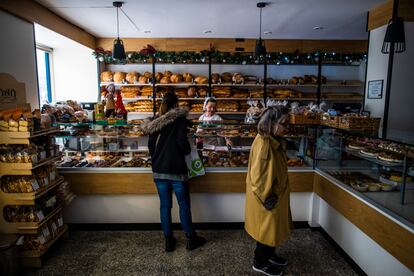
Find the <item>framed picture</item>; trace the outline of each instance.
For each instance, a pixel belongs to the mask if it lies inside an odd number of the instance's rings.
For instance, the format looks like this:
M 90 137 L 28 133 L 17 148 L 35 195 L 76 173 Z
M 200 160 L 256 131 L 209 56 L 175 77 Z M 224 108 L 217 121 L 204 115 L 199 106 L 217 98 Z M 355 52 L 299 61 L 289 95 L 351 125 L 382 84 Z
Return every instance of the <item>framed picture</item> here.
M 368 99 L 382 99 L 383 85 L 383 80 L 373 80 L 368 82 Z

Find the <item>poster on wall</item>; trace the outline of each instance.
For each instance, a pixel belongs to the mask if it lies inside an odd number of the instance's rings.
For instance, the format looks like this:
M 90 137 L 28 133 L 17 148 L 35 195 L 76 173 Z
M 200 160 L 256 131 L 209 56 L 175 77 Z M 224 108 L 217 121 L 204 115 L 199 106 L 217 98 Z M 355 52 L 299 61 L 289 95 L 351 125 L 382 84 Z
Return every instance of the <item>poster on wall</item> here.
M 383 85 L 383 80 L 373 80 L 368 82 L 368 99 L 382 99 Z
M 0 73 L 0 110 L 11 108 L 15 108 L 15 107 L 26 103 L 25 84 L 19 82 L 12 76 L 8 74 L 4 73 Z

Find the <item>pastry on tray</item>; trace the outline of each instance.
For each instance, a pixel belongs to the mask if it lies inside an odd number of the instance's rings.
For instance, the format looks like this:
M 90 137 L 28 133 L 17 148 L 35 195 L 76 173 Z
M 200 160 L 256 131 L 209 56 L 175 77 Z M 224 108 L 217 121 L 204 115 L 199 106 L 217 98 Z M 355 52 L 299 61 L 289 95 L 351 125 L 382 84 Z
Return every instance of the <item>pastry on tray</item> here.
M 403 160 L 404 156 L 401 154 L 391 152 L 387 152 L 383 151 L 378 154 L 378 159 L 383 161 L 395 163 L 401 163 Z
M 368 157 L 375 158 L 378 156 L 379 152 L 379 150 L 375 148 L 371 147 L 365 147 L 367 148 L 363 148 L 360 152 L 360 154 Z

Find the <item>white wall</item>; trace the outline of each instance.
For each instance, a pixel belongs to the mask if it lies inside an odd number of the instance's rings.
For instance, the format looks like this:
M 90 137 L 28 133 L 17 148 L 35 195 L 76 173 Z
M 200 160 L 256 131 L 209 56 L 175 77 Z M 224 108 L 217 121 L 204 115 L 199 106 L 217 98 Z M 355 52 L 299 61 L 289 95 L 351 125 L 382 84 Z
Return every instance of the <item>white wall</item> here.
M 25 83 L 26 94 L 27 102 L 31 104 L 32 109 L 39 107 L 36 64 L 34 35 L 33 24 L 20 19 L 1 10 L 0 11 L 0 32 L 1 36 L 0 51 L 0 73 L 7 73 L 15 77 L 17 81 Z
M 395 54 L 391 84 L 391 88 L 387 134 L 387 138 L 405 141 L 409 143 L 414 143 L 414 124 L 412 120 L 414 116 L 414 89 L 413 85 L 414 69 L 414 22 L 405 22 L 406 52 Z
M 319 224 L 335 241 L 358 265 L 363 271 L 369 275 L 382 276 L 396 275 L 400 276 L 409 275 L 413 275 L 413 272 L 411 271 L 394 257 L 390 254 L 373 240 L 360 230 L 328 204 L 323 199 L 319 198 L 320 205 L 319 208 Z
M 36 37 L 36 41 L 53 49 L 54 95 L 53 94 L 54 101 L 71 100 L 75 100 L 79 102 L 97 102 L 99 93 L 98 84 L 98 76 L 97 61 L 92 55 L 93 49 L 88 48 L 72 40 L 41 26 L 36 24 L 35 27 Z
M 368 84 L 366 88 L 365 110 L 370 111 L 372 117 L 379 117 L 383 118 L 384 113 L 385 97 L 385 90 L 387 83 L 387 75 L 388 61 L 389 55 L 381 53 L 382 44 L 385 36 L 386 26 L 385 26 L 372 30 L 370 34 L 369 47 L 367 71 L 367 83 L 372 80 L 384 80 L 383 87 L 383 94 L 382 99 L 368 99 Z M 379 132 L 380 134 L 382 130 L 382 120 L 381 125 Z

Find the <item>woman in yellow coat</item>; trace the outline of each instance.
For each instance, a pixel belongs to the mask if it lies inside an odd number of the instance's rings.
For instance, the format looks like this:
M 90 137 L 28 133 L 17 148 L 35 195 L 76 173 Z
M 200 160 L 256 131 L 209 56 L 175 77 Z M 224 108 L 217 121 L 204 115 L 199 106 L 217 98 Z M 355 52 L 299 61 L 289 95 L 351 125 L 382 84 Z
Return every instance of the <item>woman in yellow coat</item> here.
M 260 272 L 266 275 L 282 275 L 281 268 L 287 265 L 287 261 L 275 254 L 275 248 L 289 238 L 292 228 L 292 224 L 290 208 L 290 190 L 288 180 L 287 160 L 286 151 L 286 142 L 280 137 L 288 131 L 288 109 L 283 106 L 267 107 L 262 113 L 258 126 L 258 134 L 253 142 L 250 154 L 246 184 L 245 229 L 250 236 L 256 241 L 256 246 L 253 266 L 253 270 Z

